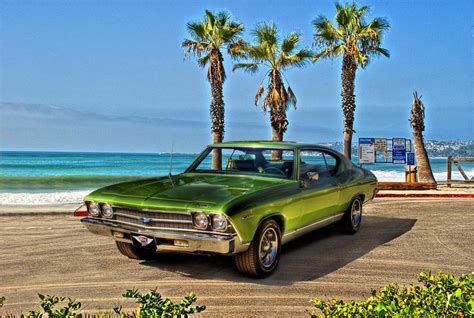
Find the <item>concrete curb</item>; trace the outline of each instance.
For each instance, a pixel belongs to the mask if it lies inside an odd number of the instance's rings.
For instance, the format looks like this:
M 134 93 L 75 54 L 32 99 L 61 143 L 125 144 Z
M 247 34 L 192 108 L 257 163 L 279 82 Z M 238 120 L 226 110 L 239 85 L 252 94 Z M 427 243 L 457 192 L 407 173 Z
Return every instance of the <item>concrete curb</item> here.
M 474 199 L 474 193 L 419 193 L 377 193 L 376 198 L 461 198 Z
M 31 211 L 27 211 L 23 212 L 19 211 L 14 211 L 16 212 L 0 212 L 0 217 L 5 216 L 37 216 L 41 215 L 48 216 L 60 215 L 63 216 L 65 215 L 74 216 L 74 212 L 72 211 L 56 211 L 58 212 L 52 211 L 45 212 L 41 211 L 35 212 Z

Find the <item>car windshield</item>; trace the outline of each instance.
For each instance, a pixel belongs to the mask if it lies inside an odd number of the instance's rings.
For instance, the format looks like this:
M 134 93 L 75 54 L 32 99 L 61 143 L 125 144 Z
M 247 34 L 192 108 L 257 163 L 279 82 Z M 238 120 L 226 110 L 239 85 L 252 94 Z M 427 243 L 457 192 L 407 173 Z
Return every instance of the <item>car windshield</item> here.
M 294 150 L 287 150 L 267 148 L 248 148 L 244 147 L 228 148 L 218 148 L 208 147 L 204 153 L 193 163 L 187 171 L 190 172 L 197 172 L 226 174 L 249 175 L 255 175 L 267 177 L 290 179 L 293 177 L 294 159 Z M 216 163 L 212 164 L 215 157 Z

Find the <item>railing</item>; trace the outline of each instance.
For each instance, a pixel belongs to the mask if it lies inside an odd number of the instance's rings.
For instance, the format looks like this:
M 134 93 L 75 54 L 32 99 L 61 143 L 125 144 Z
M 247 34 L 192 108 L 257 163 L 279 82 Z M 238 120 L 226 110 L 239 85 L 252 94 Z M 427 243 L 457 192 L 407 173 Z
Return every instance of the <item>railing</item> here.
M 448 158 L 447 169 L 447 187 L 452 187 L 450 186 L 454 183 L 474 183 L 474 177 L 470 178 L 468 177 L 461 166 L 461 162 L 474 162 L 474 157 L 455 157 L 449 156 Z M 453 180 L 452 177 L 452 166 L 453 162 L 456 167 L 464 179 L 465 180 Z

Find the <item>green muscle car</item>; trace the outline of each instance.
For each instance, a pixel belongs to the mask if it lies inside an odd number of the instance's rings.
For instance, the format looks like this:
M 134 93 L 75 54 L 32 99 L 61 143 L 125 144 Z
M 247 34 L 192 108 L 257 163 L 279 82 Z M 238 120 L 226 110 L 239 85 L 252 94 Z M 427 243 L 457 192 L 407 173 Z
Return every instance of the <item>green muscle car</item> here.
M 236 267 L 242 273 L 250 276 L 263 277 L 273 272 L 278 265 L 282 244 L 311 231 L 336 222 L 349 234 L 357 233 L 361 225 L 363 204 L 372 199 L 376 195 L 377 179 L 372 173 L 355 165 L 338 152 L 323 146 L 290 142 L 252 141 L 236 141 L 209 145 L 182 174 L 144 179 L 108 186 L 89 194 L 82 209 L 88 216 L 80 220 L 92 233 L 110 236 L 114 239 L 119 251 L 130 258 L 145 259 L 151 257 L 157 252 L 210 253 L 235 256 Z

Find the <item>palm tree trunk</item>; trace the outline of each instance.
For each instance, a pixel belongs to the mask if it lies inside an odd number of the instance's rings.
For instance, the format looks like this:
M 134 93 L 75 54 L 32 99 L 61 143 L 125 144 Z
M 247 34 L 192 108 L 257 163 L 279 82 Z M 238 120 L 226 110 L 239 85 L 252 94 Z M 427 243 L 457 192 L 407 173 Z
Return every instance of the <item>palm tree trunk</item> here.
M 283 132 L 275 129 L 272 126 L 272 141 L 283 141 Z M 282 151 L 277 150 L 273 150 L 272 153 L 272 160 L 278 160 L 276 161 L 282 160 Z
M 355 80 L 357 65 L 355 62 L 353 57 L 346 53 L 343 58 L 342 67 L 341 80 L 342 78 L 342 90 L 341 94 L 342 98 L 342 109 L 344 116 L 344 154 L 347 158 L 351 159 L 352 149 L 352 141 L 354 118 L 354 114 L 356 106 L 355 101 L 355 96 L 354 92 Z
M 412 109 L 410 116 L 410 123 L 412 128 L 413 134 L 413 139 L 415 151 L 416 159 L 418 167 L 418 174 L 420 182 L 427 182 L 436 183 L 432 171 L 427 153 L 425 147 L 424 148 L 423 132 L 425 128 L 424 122 L 425 114 L 425 109 L 423 104 L 421 100 L 421 96 L 415 91 L 413 95 Z
M 270 111 L 270 123 L 272 130 L 272 141 L 283 141 L 283 137 L 288 125 L 288 122 L 286 116 L 286 106 L 282 102 L 283 100 L 279 94 L 280 99 L 275 101 L 273 94 L 274 89 L 280 94 L 283 84 L 279 72 L 275 70 L 272 70 L 271 75 L 270 86 L 269 84 L 268 94 L 272 94 L 272 101 Z M 282 151 L 272 151 L 272 160 L 282 160 Z
M 420 182 L 425 182 L 436 183 L 435 179 L 433 175 L 429 160 L 428 155 L 424 146 L 423 136 L 421 132 L 417 129 L 413 129 L 413 139 L 415 151 L 416 159 L 418 167 L 418 176 Z
M 222 62 L 224 61 L 219 50 L 211 50 L 210 54 L 209 79 L 211 87 L 211 99 L 210 112 L 212 129 L 213 143 L 220 143 L 223 141 L 224 131 L 224 122 L 225 114 L 223 93 L 224 71 Z M 222 154 L 220 149 L 214 149 L 213 153 L 212 170 L 221 170 L 222 166 Z

